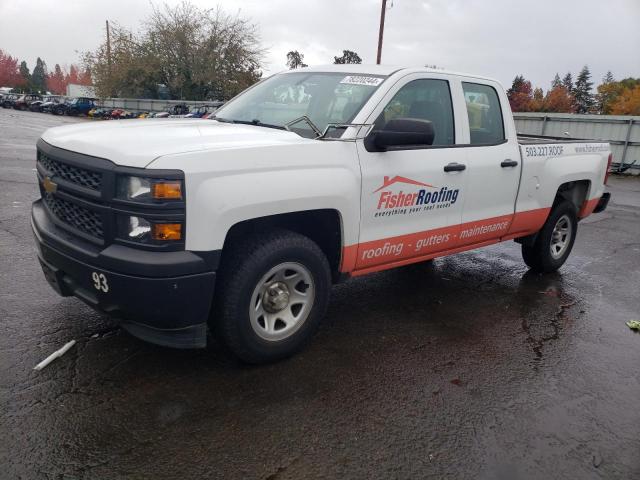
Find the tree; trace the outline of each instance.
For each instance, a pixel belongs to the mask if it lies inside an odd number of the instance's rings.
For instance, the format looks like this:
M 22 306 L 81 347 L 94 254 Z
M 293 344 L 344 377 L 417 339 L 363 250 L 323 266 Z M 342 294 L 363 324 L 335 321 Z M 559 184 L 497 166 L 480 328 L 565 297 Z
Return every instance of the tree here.
M 31 90 L 31 76 L 30 71 L 25 60 L 20 63 L 19 72 L 22 79 L 22 85 L 25 90 Z
M 343 55 L 340 57 L 334 57 L 334 64 L 361 64 L 362 60 L 360 56 L 355 52 L 348 50 L 343 50 Z
M 572 76 L 570 72 L 567 72 L 562 81 L 563 86 L 566 88 L 567 92 L 571 93 L 573 90 L 573 81 Z
M 615 80 L 611 72 L 609 70 L 603 79 L 603 83 L 597 87 L 597 91 L 596 100 L 599 113 L 604 114 L 609 114 L 611 109 L 612 104 L 624 88 L 617 82 Z
M 506 92 L 513 112 L 522 112 L 531 111 L 531 108 L 533 99 L 531 82 L 526 80 L 522 75 L 519 75 L 514 78 L 511 88 Z
M 610 113 L 614 115 L 640 115 L 640 84 L 632 88 L 624 88 L 622 91 L 612 103 L 610 107 Z
M 531 102 L 529 107 L 531 111 L 539 112 L 544 110 L 544 93 L 542 89 L 538 87 L 534 89 L 533 94 L 533 98 Z
M 48 74 L 46 80 L 46 86 L 47 90 L 55 94 L 62 95 L 64 94 L 66 89 L 65 76 L 59 64 L 55 64 L 54 71 Z
M 0 86 L 15 87 L 22 85 L 24 80 L 20 73 L 18 65 L 18 59 L 7 54 L 0 49 Z
M 79 71 L 77 81 L 78 84 L 81 85 L 91 86 L 92 84 L 92 79 L 91 72 L 89 68 L 84 68 L 83 70 Z
M 562 81 L 558 73 L 556 73 L 554 78 L 552 82 L 551 83 L 552 89 L 555 88 L 559 87 L 557 86 L 562 86 Z
M 157 97 L 158 85 L 165 85 L 171 98 L 187 99 L 230 98 L 259 80 L 262 75 L 261 68 L 264 51 L 261 47 L 255 26 L 238 14 L 234 16 L 226 14 L 221 8 L 205 9 L 184 2 L 175 6 L 154 7 L 151 15 L 135 33 L 117 25 L 111 29 L 111 43 L 110 56 L 105 41 L 94 51 L 85 53 L 83 65 L 93 79 L 98 94 L 102 96 Z M 82 74 L 78 74 L 78 81 L 82 80 Z
M 548 91 L 545 97 L 543 111 L 547 112 L 566 113 L 574 113 L 575 109 L 574 104 L 574 98 L 563 85 L 557 85 L 557 86 Z
M 78 84 L 78 67 L 74 64 L 70 65 L 69 72 L 66 76 L 65 80 L 67 85 L 70 84 Z
M 286 64 L 289 69 L 294 69 L 307 67 L 308 65 L 303 62 L 304 58 L 304 54 L 302 54 L 296 50 L 295 51 L 291 51 L 287 53 L 287 60 Z
M 32 86 L 33 90 L 43 93 L 46 91 L 46 82 L 47 74 L 46 63 L 38 56 L 36 64 L 32 73 L 31 78 Z
M 613 83 L 615 80 L 613 75 L 611 71 L 607 71 L 606 75 L 604 76 L 602 81 L 603 83 L 604 84 Z
M 574 96 L 576 104 L 576 113 L 589 113 L 592 109 L 595 103 L 593 96 L 591 92 L 594 83 L 590 81 L 591 75 L 588 66 L 585 65 L 580 72 L 576 80 L 572 93 Z

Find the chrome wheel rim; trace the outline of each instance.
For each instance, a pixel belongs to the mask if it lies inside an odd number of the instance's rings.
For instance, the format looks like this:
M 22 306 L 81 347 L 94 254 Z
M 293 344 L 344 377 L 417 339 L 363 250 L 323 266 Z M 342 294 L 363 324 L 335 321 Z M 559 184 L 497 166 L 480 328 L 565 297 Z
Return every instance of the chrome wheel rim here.
M 269 270 L 259 281 L 253 291 L 249 308 L 250 323 L 255 333 L 264 340 L 271 341 L 281 341 L 293 335 L 304 323 L 308 317 L 314 302 L 315 294 L 315 286 L 310 272 L 305 266 L 294 262 L 287 262 L 278 265 Z
M 558 259 L 564 255 L 569 245 L 572 233 L 572 224 L 568 216 L 565 214 L 559 218 L 555 225 L 551 235 L 550 252 L 553 259 Z

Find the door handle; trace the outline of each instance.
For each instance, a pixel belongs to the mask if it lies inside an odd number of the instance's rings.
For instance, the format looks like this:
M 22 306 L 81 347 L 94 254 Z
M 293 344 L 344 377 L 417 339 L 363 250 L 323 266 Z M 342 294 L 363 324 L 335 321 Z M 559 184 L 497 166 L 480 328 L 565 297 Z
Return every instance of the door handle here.
M 518 162 L 514 160 L 508 159 L 505 160 L 501 162 L 501 166 L 502 168 L 511 167 L 516 167 L 518 164 Z
M 446 172 L 463 171 L 466 169 L 466 165 L 457 163 L 454 162 L 449 164 L 444 167 L 444 171 Z

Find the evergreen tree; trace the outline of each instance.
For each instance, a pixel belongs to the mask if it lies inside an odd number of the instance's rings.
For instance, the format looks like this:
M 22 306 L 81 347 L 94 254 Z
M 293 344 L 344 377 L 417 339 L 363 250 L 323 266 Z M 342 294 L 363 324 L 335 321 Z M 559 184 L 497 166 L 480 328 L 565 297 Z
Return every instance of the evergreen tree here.
M 594 97 L 591 91 L 593 86 L 593 82 L 591 82 L 591 75 L 588 66 L 585 65 L 580 72 L 576 80 L 573 92 L 576 104 L 576 109 L 577 113 L 589 113 L 595 105 Z
M 603 78 L 602 83 L 605 84 L 613 83 L 615 80 L 611 71 L 607 71 L 606 75 Z
M 562 81 L 562 84 L 569 93 L 572 93 L 573 89 L 573 81 L 572 76 L 570 72 L 568 72 L 565 76 Z
M 554 78 L 552 82 L 551 83 L 552 89 L 562 85 L 562 81 L 558 73 L 556 73 Z
M 21 76 L 23 80 L 23 87 L 25 91 L 30 91 L 31 89 L 31 76 L 30 71 L 27 65 L 26 61 L 22 61 L 20 65 L 19 71 Z
M 599 114 L 611 114 L 612 105 L 621 93 L 624 88 L 620 83 L 615 81 L 612 73 L 609 70 L 602 81 L 602 84 L 597 87 L 597 93 L 595 97 Z
M 38 56 L 36 65 L 31 76 L 32 88 L 36 91 L 43 93 L 46 91 L 46 79 L 47 75 L 46 66 L 45 62 Z

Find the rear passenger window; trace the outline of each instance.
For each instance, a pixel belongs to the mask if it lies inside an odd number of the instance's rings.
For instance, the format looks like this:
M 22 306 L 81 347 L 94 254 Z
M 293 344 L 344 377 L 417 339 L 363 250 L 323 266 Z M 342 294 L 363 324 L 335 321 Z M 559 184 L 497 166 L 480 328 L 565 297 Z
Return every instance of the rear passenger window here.
M 444 80 L 428 79 L 419 79 L 411 82 L 401 88 L 387 105 L 376 121 L 376 126 L 382 128 L 389 120 L 397 118 L 413 118 L 431 121 L 435 134 L 433 145 L 445 146 L 455 144 L 454 127 L 454 121 L 451 97 L 448 82 Z
M 490 86 L 472 83 L 462 82 L 469 122 L 470 132 L 470 142 L 472 145 L 479 144 L 494 144 L 503 142 L 505 140 L 504 127 L 500 103 L 495 89 Z

